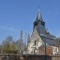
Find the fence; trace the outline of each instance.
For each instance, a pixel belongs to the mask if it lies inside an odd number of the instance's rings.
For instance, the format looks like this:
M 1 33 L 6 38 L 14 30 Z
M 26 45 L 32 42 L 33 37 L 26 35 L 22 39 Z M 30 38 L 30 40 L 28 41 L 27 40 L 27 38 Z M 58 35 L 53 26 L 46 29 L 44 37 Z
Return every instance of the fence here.
M 49 60 L 60 60 L 60 54 L 59 56 L 55 55 L 57 56 L 51 56 L 39 55 L 0 55 L 0 60 L 46 60 L 44 59 Z

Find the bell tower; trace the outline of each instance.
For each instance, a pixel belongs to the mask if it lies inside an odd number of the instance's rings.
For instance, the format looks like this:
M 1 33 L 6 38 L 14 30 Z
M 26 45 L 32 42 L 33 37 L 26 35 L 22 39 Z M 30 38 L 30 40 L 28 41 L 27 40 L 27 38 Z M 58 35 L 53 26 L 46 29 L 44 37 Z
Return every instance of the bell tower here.
M 42 18 L 41 13 L 42 12 L 38 11 L 37 17 L 35 21 L 34 20 L 34 25 L 33 32 L 35 28 L 38 32 L 40 35 L 40 33 L 43 34 L 45 33 L 45 23 Z

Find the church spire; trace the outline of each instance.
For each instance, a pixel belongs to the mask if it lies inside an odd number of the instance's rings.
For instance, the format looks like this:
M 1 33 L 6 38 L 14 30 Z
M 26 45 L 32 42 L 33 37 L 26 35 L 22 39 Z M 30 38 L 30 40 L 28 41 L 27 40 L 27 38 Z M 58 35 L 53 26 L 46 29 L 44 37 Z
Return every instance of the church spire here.
M 34 26 L 33 31 L 34 31 L 35 27 L 40 34 L 42 32 L 43 34 L 45 30 L 45 23 L 42 18 L 40 10 L 39 9 L 36 20 L 34 22 Z M 42 31 L 43 29 L 43 32 Z
M 42 18 L 40 10 L 39 10 L 37 15 L 37 19 L 41 19 Z
M 41 20 L 39 21 L 43 21 L 40 10 L 38 10 L 38 12 L 37 16 L 36 21 Z

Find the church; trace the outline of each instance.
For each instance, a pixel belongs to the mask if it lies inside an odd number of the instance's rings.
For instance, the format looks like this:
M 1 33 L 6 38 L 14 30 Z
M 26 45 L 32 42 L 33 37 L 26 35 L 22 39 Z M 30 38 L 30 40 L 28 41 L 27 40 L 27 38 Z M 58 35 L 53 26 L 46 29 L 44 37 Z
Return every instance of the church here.
M 51 54 L 49 55 L 54 55 L 58 53 L 59 51 L 58 47 L 59 45 L 57 41 L 56 42 L 56 37 L 48 32 L 45 27 L 45 21 L 43 19 L 40 11 L 39 10 L 36 18 L 36 19 L 33 24 L 33 31 L 29 42 L 28 43 L 28 54 L 38 54 L 42 55 L 49 54 L 47 55 Z

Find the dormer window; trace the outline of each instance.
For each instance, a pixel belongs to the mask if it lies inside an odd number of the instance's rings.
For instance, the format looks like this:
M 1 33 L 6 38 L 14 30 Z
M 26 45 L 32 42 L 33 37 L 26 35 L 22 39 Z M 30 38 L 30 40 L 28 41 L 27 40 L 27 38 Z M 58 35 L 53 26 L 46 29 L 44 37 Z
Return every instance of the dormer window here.
M 46 22 L 41 22 L 41 26 L 42 24 L 44 27 L 45 23 Z
M 36 22 L 34 22 L 35 27 L 38 23 Z

